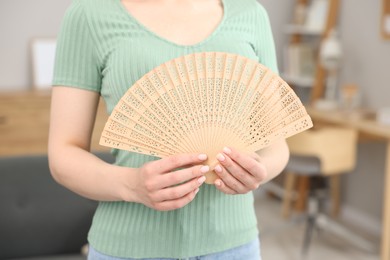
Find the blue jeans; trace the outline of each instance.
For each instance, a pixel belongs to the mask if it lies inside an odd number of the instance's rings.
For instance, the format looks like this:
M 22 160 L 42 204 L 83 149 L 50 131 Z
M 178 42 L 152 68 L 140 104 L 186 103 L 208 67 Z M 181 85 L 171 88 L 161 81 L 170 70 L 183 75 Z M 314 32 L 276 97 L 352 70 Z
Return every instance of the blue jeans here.
M 224 251 L 201 256 L 186 258 L 179 259 L 167 258 L 144 258 L 141 260 L 245 260 L 261 260 L 260 253 L 260 248 L 259 239 L 256 239 L 251 242 L 238 247 L 237 247 Z M 90 245 L 89 249 L 88 260 L 135 260 L 135 258 L 126 258 L 114 257 L 106 255 L 96 251 Z

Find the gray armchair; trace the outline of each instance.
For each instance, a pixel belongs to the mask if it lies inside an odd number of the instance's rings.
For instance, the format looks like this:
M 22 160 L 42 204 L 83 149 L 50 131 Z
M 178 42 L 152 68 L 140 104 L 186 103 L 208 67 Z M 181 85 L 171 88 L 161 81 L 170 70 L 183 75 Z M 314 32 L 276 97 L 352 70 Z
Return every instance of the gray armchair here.
M 0 158 L 0 259 L 49 259 L 64 260 L 87 259 L 81 253 L 82 246 L 87 243 L 87 235 L 97 203 L 79 196 L 61 186 L 54 181 L 49 171 L 47 156 L 31 156 Z M 98 154 L 98 156 L 107 161 L 112 162 L 112 156 L 108 154 Z

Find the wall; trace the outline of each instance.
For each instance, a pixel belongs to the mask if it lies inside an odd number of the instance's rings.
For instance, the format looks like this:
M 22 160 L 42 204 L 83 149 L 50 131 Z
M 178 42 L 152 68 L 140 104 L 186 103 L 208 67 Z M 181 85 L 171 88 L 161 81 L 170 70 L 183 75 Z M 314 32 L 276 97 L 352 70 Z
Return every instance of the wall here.
M 0 90 L 13 90 L 26 89 L 31 83 L 31 73 L 29 45 L 32 37 L 55 37 L 59 28 L 66 7 L 70 4 L 72 0 L 36 0 L 32 1 L 14 0 L 1 0 L 0 3 L 0 62 Z
M 345 55 L 344 64 L 345 68 L 342 72 L 342 78 L 346 81 L 350 81 L 357 82 L 362 91 L 363 103 L 372 108 L 376 108 L 390 105 L 390 75 L 389 71 L 390 63 L 390 41 L 385 41 L 380 38 L 380 24 L 381 0 L 366 1 L 364 0 L 343 0 L 341 4 L 342 12 L 340 19 L 342 37 Z
M 341 77 L 341 83 L 354 82 L 361 87 L 364 105 L 373 108 L 384 106 L 390 106 L 390 73 L 388 73 L 390 65 L 390 41 L 380 40 L 379 29 L 380 0 L 341 0 L 340 29 L 345 53 L 344 66 Z M 56 35 L 66 7 L 70 4 L 72 0 L 36 0 L 32 1 L 12 0 L 0 0 L 0 90 L 19 89 L 27 89 L 31 81 L 29 53 L 29 42 L 32 37 L 42 36 L 44 37 Z M 357 170 L 344 178 L 343 185 L 344 191 L 343 195 L 345 208 L 349 208 L 361 213 L 363 217 L 375 227 L 379 228 L 382 215 L 384 156 L 385 149 L 382 143 L 364 143 L 359 146 L 358 163 Z M 288 37 L 282 32 L 285 24 L 291 21 L 292 9 L 294 0 L 260 0 L 269 13 L 274 33 L 279 59 L 281 65 L 282 49 Z

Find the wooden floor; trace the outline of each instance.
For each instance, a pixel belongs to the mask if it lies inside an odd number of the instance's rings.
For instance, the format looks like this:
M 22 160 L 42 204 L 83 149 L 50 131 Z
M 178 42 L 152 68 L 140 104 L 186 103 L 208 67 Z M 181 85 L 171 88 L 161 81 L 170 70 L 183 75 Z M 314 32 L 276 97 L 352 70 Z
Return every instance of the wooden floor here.
M 278 199 L 271 198 L 261 193 L 259 196 L 256 195 L 255 203 L 259 226 L 262 256 L 262 260 L 352 260 L 379 260 L 379 238 L 375 237 L 371 237 L 357 230 L 353 230 L 372 242 L 375 248 L 370 250 L 360 248 L 354 245 L 347 239 L 336 235 L 326 230 L 319 232 L 315 232 L 313 236 L 309 251 L 306 257 L 302 256 L 301 251 L 305 225 L 305 220 L 303 215 L 295 217 L 287 221 L 282 218 L 280 214 L 281 208 L 281 203 Z

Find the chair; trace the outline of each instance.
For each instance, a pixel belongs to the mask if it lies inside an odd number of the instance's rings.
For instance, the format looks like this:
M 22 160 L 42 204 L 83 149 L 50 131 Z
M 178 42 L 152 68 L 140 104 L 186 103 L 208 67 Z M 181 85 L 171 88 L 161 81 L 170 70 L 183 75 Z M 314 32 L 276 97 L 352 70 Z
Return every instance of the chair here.
M 87 258 L 81 254 L 82 247 L 87 243 L 87 235 L 97 203 L 74 194 L 54 181 L 50 173 L 48 165 L 48 159 L 46 155 L 33 155 L 28 156 L 0 157 L 0 259 L 59 260 L 82 260 Z M 107 153 L 100 153 L 96 155 L 109 162 L 113 162 L 112 156 Z
M 325 127 L 317 129 L 309 130 L 287 139 L 290 151 L 290 159 L 285 169 L 284 192 L 282 210 L 282 214 L 285 218 L 289 217 L 291 209 L 291 205 L 294 192 L 294 188 L 297 177 L 306 177 L 309 181 L 309 191 L 308 208 L 306 222 L 306 231 L 304 239 L 303 252 L 307 252 L 310 242 L 313 229 L 317 225 L 323 210 L 323 202 L 327 195 L 324 191 L 326 187 L 326 179 L 330 180 L 330 191 L 332 203 L 332 215 L 337 216 L 340 205 L 340 175 L 346 173 L 350 172 L 355 168 L 356 156 L 357 132 L 351 129 L 336 127 Z M 301 193 L 297 195 L 301 197 L 305 195 Z M 337 227 L 338 231 L 343 228 Z
M 357 135 L 356 130 L 336 127 L 325 127 L 323 128 L 307 131 L 291 137 L 287 140 L 290 151 L 290 159 L 285 169 L 285 180 L 284 185 L 285 191 L 285 195 L 283 199 L 283 216 L 287 218 L 290 213 L 292 195 L 295 182 L 298 176 L 329 176 L 331 181 L 330 186 L 333 203 L 333 208 L 332 212 L 335 217 L 338 214 L 340 201 L 339 182 L 340 174 L 351 172 L 355 166 L 356 158 L 356 149 Z

